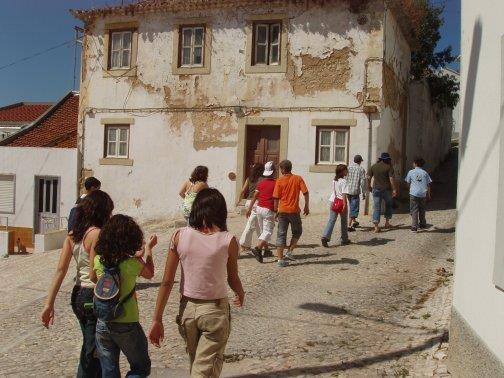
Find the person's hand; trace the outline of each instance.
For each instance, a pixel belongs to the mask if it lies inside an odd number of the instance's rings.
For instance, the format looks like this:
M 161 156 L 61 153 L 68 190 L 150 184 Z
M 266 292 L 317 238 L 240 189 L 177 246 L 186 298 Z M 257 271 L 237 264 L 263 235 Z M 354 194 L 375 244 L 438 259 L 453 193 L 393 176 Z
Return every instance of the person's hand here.
M 150 236 L 149 241 L 147 245 L 148 248 L 150 249 L 154 248 L 157 244 L 158 241 L 157 236 L 158 235 L 154 234 Z
M 235 306 L 239 308 L 243 307 L 244 301 L 244 299 L 245 293 L 243 292 L 240 294 L 235 293 L 235 296 L 233 302 Z
M 278 213 L 279 212 L 275 211 L 274 221 L 277 222 L 278 222 Z
M 151 343 L 155 346 L 159 348 L 164 339 L 164 326 L 162 322 L 154 320 L 150 328 L 148 333 L 148 337 Z
M 432 195 L 431 194 L 427 194 L 427 201 L 431 201 L 432 199 Z
M 392 193 L 392 197 L 396 198 L 398 195 L 398 191 L 397 190 L 393 190 Z
M 46 304 L 43 309 L 40 316 L 42 322 L 44 326 L 44 327 L 49 328 L 49 325 L 53 325 L 54 323 L 54 307 L 47 304 Z
M 249 208 L 246 213 L 246 218 L 249 218 L 251 214 L 251 210 Z
M 362 195 L 362 200 L 365 200 L 366 199 L 366 195 L 364 192 Z
M 309 213 L 309 209 L 306 205 L 304 208 L 303 214 L 306 216 L 309 215 L 310 211 Z
M 372 189 L 373 190 L 371 186 L 369 186 L 368 189 L 369 192 L 372 193 Z

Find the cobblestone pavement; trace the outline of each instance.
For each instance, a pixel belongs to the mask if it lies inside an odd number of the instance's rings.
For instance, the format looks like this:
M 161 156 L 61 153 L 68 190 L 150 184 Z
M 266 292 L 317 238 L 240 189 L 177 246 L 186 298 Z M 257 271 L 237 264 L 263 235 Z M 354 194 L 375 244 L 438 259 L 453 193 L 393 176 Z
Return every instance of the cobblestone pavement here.
M 414 235 L 409 229 L 410 218 L 403 209 L 394 218 L 395 228 L 377 235 L 370 232 L 369 217 L 361 217 L 362 228 L 351 235 L 353 245 L 337 246 L 337 230 L 330 249 L 320 247 L 320 234 L 326 221 L 326 214 L 313 214 L 304 219 L 304 231 L 296 262 L 286 269 L 279 269 L 271 258 L 261 265 L 248 255 L 242 256 L 239 262 L 241 276 L 246 293 L 246 306 L 240 310 L 233 309 L 232 331 L 226 352 L 225 376 L 243 377 L 256 375 L 267 376 L 445 376 L 449 374 L 445 366 L 447 333 L 451 303 L 451 275 L 453 264 L 455 215 L 454 204 L 456 162 L 452 159 L 435 179 L 434 192 L 437 198 L 431 203 L 427 221 L 434 226 Z M 43 328 L 38 318 L 50 280 L 57 263 L 58 251 L 14 257 L 0 261 L 0 271 L 3 281 L 0 291 L 0 376 L 72 376 L 76 368 L 81 342 L 80 330 L 69 306 L 72 283 L 72 273 L 66 280 L 57 300 L 55 324 L 49 331 Z M 161 349 L 150 348 L 153 365 L 153 376 L 187 376 L 187 362 L 182 342 L 174 322 L 178 302 L 175 295 L 170 299 L 165 315 L 166 339 Z M 153 222 L 145 226 L 146 233 L 155 231 L 161 239 L 155 252 L 156 274 L 151 282 L 142 280 L 138 287 L 142 323 L 145 329 L 149 327 L 164 263 L 169 238 L 173 231 L 168 222 Z M 230 230 L 239 235 L 244 224 L 243 217 L 233 216 L 229 222 Z M 125 360 L 121 360 L 124 374 L 126 370 Z

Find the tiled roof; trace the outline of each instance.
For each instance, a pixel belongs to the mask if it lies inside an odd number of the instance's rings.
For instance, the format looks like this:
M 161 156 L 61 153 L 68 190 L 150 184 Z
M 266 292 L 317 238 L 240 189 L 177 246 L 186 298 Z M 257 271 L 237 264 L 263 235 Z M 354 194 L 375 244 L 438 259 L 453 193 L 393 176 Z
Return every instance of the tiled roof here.
M 25 122 L 26 123 L 30 123 L 36 120 L 45 112 L 52 106 L 52 103 L 33 103 L 21 102 L 10 105 L 4 107 L 0 107 L 0 122 L 19 123 Z
M 25 147 L 44 147 L 67 148 L 77 148 L 77 128 L 78 120 L 79 98 L 78 93 L 71 92 L 57 103 L 51 107 L 47 113 L 33 125 L 6 139 L 0 142 L 0 146 Z

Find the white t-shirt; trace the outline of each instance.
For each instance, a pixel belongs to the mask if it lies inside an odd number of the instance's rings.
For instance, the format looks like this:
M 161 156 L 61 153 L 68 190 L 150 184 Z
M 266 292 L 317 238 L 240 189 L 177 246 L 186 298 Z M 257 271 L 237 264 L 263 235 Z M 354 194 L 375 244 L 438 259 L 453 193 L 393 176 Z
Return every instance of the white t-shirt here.
M 341 178 L 337 181 L 333 181 L 332 188 L 331 196 L 329 198 L 329 202 L 334 202 L 335 194 L 338 198 L 343 199 L 343 194 L 347 194 L 348 196 L 349 191 L 347 182 L 346 178 Z

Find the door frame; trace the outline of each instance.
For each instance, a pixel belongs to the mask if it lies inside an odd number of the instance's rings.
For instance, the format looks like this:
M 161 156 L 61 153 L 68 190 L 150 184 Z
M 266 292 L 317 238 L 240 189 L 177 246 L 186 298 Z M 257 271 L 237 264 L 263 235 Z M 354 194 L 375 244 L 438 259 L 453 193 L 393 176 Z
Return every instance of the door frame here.
M 36 233 L 42 231 L 39 228 L 39 221 L 38 202 L 38 198 L 39 180 L 42 179 L 51 180 L 58 179 L 57 199 L 58 197 L 57 210 L 56 216 L 59 218 L 61 214 L 61 176 L 49 175 L 34 175 L 34 200 L 33 205 L 34 203 L 33 212 L 33 238 Z
M 289 118 L 277 117 L 244 117 L 239 120 L 238 129 L 237 160 L 236 184 L 235 199 L 239 196 L 245 179 L 243 178 L 246 166 L 246 148 L 247 126 L 280 126 L 280 147 L 279 160 L 281 161 L 287 159 L 289 130 Z

